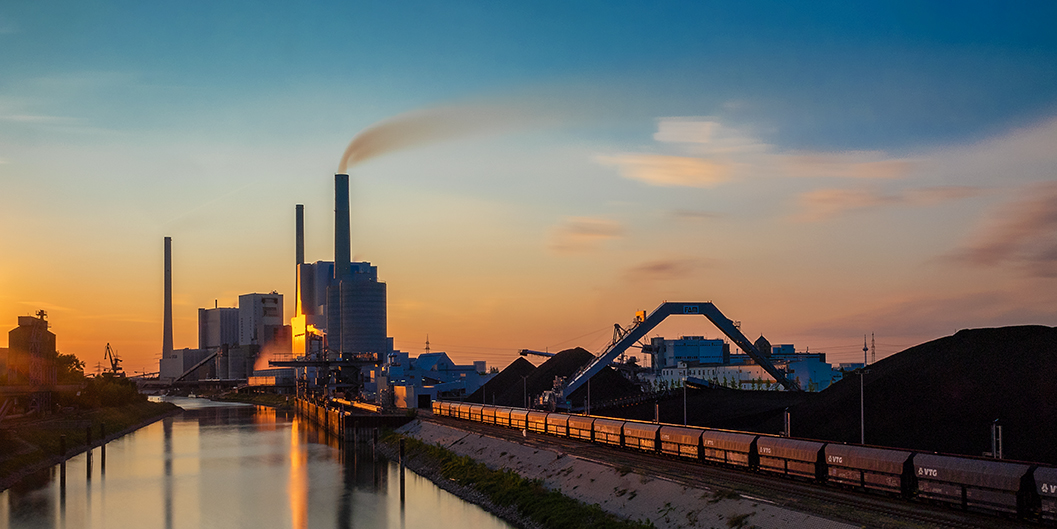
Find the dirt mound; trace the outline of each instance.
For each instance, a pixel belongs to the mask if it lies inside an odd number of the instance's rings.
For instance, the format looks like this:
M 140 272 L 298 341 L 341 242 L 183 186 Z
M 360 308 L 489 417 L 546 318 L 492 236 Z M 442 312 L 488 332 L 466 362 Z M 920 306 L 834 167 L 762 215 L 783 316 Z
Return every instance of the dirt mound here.
M 873 364 L 865 376 L 865 429 L 867 444 L 919 450 L 971 455 L 979 455 L 990 450 L 990 425 L 996 418 L 1003 427 L 1004 456 L 1009 459 L 1057 463 L 1057 405 L 1057 329 L 1043 326 L 1018 326 L 1000 328 L 963 330 L 953 335 L 913 347 Z M 858 443 L 860 438 L 860 377 L 852 374 L 792 410 L 794 436 Z
M 499 396 L 515 386 L 520 388 L 522 383 L 522 376 L 531 374 L 537 367 L 521 356 L 510 364 L 480 388 L 465 398 L 464 402 L 504 405 L 500 401 Z
M 530 402 L 536 396 L 547 390 L 553 389 L 556 376 L 568 378 L 593 359 L 594 355 L 580 347 L 559 352 L 538 367 L 533 367 L 525 358 L 520 358 L 511 364 L 485 386 L 466 398 L 465 402 L 482 402 L 482 397 L 490 404 L 522 407 L 527 397 Z M 607 367 L 592 378 L 591 385 L 591 395 L 594 400 L 618 398 L 638 391 L 637 387 L 618 373 Z M 575 404 L 583 401 L 587 394 L 586 384 L 568 397 Z M 487 395 L 482 394 L 483 389 L 487 391 Z

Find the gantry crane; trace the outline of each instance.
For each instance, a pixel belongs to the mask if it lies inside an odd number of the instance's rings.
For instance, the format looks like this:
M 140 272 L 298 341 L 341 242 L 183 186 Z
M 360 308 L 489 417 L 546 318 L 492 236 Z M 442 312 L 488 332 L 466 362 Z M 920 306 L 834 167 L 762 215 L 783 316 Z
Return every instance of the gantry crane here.
M 559 391 L 559 404 L 563 395 L 569 395 L 609 364 L 670 315 L 703 315 L 710 321 L 780 384 L 790 391 L 801 391 L 800 387 L 772 364 L 767 356 L 758 350 L 752 342 L 742 334 L 737 324 L 723 315 L 711 302 L 665 302 L 647 316 L 640 314 L 628 329 L 616 328 L 622 331 L 615 334 L 613 343 L 600 355 L 574 375 Z

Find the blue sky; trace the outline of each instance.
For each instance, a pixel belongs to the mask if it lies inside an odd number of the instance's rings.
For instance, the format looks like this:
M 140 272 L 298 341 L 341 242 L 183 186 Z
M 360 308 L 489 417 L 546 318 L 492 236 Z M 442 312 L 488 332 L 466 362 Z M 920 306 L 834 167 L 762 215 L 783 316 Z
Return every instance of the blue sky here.
M 348 141 L 376 122 L 438 108 L 488 122 L 481 130 L 442 129 L 435 141 L 379 156 L 353 168 L 353 250 L 377 265 L 390 286 L 390 332 L 404 350 L 415 350 L 427 332 L 457 356 L 483 355 L 499 363 L 518 347 L 542 348 L 625 319 L 666 299 L 709 299 L 773 341 L 841 353 L 864 332 L 880 331 L 891 344 L 910 344 L 971 326 L 1034 323 L 1053 325 L 1052 243 L 1046 213 L 1057 168 L 1050 144 L 1057 126 L 1057 7 L 1047 2 L 989 3 L 774 3 L 538 2 L 267 3 L 7 2 L 0 9 L 0 190 L 6 201 L 0 263 L 0 316 L 4 322 L 48 305 L 61 348 L 103 350 L 97 342 L 124 341 L 125 354 L 153 363 L 160 331 L 160 239 L 171 234 L 177 253 L 177 346 L 195 346 L 194 308 L 251 291 L 292 291 L 292 205 L 307 204 L 310 259 L 330 259 L 331 176 Z

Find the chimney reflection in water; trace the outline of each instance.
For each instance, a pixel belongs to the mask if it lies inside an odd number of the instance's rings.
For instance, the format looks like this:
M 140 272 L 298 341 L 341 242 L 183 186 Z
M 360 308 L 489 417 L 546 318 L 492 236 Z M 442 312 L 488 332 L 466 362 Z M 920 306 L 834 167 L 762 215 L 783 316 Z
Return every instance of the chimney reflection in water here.
M 307 449 L 302 442 L 302 433 L 299 427 L 301 422 L 300 418 L 295 417 L 291 424 L 290 458 L 289 495 L 291 518 L 291 526 L 295 529 L 304 529 L 308 528 L 307 519 L 307 489 L 308 485 L 307 466 Z
M 173 465 L 172 461 L 173 457 L 173 419 L 169 417 L 163 420 L 164 474 L 163 488 L 164 502 L 165 529 L 173 529 Z

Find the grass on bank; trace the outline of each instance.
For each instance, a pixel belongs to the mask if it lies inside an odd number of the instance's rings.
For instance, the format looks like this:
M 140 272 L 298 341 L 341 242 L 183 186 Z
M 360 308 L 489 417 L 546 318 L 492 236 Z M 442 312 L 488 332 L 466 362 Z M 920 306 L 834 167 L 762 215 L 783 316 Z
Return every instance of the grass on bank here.
M 400 437 L 405 440 L 405 457 L 420 457 L 437 466 L 445 478 L 453 480 L 461 485 L 473 487 L 484 494 L 495 504 L 501 506 L 514 506 L 524 515 L 546 527 L 555 529 L 596 528 L 647 528 L 655 526 L 649 522 L 623 520 L 602 510 L 598 505 L 588 505 L 557 492 L 546 489 L 540 480 L 527 480 L 511 470 L 493 470 L 467 456 L 459 456 L 446 449 L 391 432 L 382 437 L 387 443 L 398 444 Z
M 107 436 L 143 423 L 149 419 L 167 414 L 179 408 L 172 404 L 143 400 L 118 406 L 90 409 L 83 409 L 55 415 L 46 420 L 23 424 L 17 423 L 7 424 L 0 432 L 0 482 L 4 482 L 9 476 L 59 455 L 62 435 L 66 435 L 66 453 L 74 453 L 86 447 L 87 435 L 86 428 L 90 428 L 92 440 L 98 442 L 101 438 L 100 425 L 104 425 Z
M 286 395 L 263 393 L 264 394 L 248 393 L 239 393 L 233 392 L 220 395 L 210 396 L 211 400 L 226 402 L 234 402 L 252 404 L 272 407 L 281 410 L 294 410 L 295 397 L 291 395 Z

